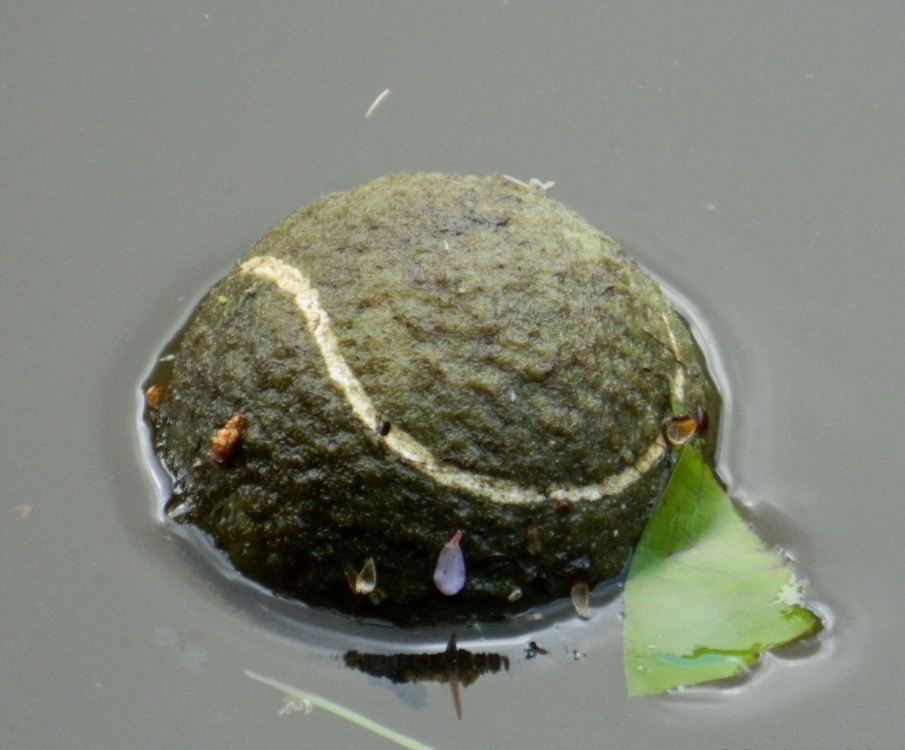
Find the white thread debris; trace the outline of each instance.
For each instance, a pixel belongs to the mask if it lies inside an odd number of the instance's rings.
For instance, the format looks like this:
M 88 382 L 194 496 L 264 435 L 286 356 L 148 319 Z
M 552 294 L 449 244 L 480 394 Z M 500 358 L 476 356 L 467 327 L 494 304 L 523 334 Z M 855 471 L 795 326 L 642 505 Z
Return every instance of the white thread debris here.
M 306 715 L 310 714 L 314 708 L 311 700 L 294 697 L 289 695 L 284 695 L 284 704 L 278 712 L 278 716 L 284 716 L 293 713 L 301 711 Z
M 392 91 L 388 88 L 385 88 L 376 98 L 370 106 L 365 114 L 365 118 L 369 118 L 373 113 Z
M 530 178 L 527 183 L 514 177 L 507 175 L 502 175 L 505 179 L 535 195 L 544 195 L 550 189 L 555 186 L 555 182 L 551 181 L 543 182 L 537 178 Z
M 782 586 L 776 598 L 770 605 L 779 604 L 790 607 L 803 605 L 804 583 L 793 574 L 789 582 Z

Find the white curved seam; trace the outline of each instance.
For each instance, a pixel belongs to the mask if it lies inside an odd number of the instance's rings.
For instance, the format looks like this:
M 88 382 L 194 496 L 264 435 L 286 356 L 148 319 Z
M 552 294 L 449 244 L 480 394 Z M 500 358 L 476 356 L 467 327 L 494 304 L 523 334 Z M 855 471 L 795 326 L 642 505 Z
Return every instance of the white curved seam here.
M 669 339 L 669 347 L 677 363 L 677 367 L 673 376 L 671 385 L 674 404 L 684 404 L 685 369 L 680 356 L 677 342 L 667 317 L 665 313 L 660 315 L 665 325 Z
M 604 497 L 617 495 L 638 480 L 660 460 L 667 448 L 660 435 L 633 465 L 601 482 L 584 485 L 555 484 L 543 491 L 519 485 L 515 482 L 461 469 L 436 457 L 415 438 L 400 427 L 393 425 L 391 431 L 382 439 L 387 448 L 409 465 L 444 486 L 485 498 L 492 502 L 508 504 L 537 504 L 549 499 L 572 502 L 599 501 Z M 364 387 L 351 370 L 340 351 L 338 340 L 330 325 L 329 315 L 320 304 L 318 291 L 310 283 L 309 279 L 296 268 L 272 256 L 256 256 L 241 264 L 240 271 L 266 279 L 291 296 L 306 320 L 307 326 L 323 359 L 330 379 L 343 395 L 357 418 L 368 430 L 376 430 L 383 419 Z M 673 346 L 675 342 L 667 322 L 667 327 Z

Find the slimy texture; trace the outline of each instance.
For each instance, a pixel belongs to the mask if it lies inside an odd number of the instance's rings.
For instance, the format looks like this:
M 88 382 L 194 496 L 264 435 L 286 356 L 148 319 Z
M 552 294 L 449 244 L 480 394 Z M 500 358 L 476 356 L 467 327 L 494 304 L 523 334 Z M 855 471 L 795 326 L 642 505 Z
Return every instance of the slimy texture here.
M 349 192 L 332 194 L 284 219 L 257 243 L 227 278 L 215 285 L 171 347 L 171 370 L 151 375 L 167 386 L 150 415 L 157 453 L 174 480 L 170 507 L 180 507 L 179 521 L 203 528 L 239 571 L 276 592 L 319 606 L 409 624 L 509 615 L 568 595 L 576 579 L 595 584 L 619 574 L 672 467 L 672 454 L 663 437 L 662 422 L 675 414 L 708 411 L 714 425 L 719 403 L 696 344 L 655 283 L 611 240 L 548 196 L 502 177 L 416 174 L 387 176 Z M 463 587 L 450 596 L 439 592 L 433 578 L 441 550 L 456 530 L 464 532 L 457 552 L 468 564 Z M 211 436 L 237 415 L 244 426 L 234 455 L 220 464 L 210 459 Z M 352 592 L 343 570 L 356 570 L 373 557 L 378 581 L 370 597 Z M 456 589 L 458 569 L 441 578 Z

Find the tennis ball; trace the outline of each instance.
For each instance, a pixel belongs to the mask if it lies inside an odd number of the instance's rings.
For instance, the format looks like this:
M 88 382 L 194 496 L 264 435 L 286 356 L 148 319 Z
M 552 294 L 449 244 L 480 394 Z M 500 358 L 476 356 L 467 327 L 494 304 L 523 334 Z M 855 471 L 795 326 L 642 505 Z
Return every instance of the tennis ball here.
M 495 175 L 396 174 L 320 200 L 293 213 L 268 232 L 200 304 L 151 381 L 159 390 L 149 414 L 156 453 L 173 479 L 169 516 L 202 529 L 238 571 L 272 591 L 320 607 L 407 624 L 452 621 L 471 617 L 499 619 L 580 591 L 620 574 L 673 467 L 663 422 L 682 415 L 715 414 L 720 406 L 699 348 L 660 289 L 615 242 L 545 194 L 545 186 Z M 703 440 L 712 447 L 713 429 Z

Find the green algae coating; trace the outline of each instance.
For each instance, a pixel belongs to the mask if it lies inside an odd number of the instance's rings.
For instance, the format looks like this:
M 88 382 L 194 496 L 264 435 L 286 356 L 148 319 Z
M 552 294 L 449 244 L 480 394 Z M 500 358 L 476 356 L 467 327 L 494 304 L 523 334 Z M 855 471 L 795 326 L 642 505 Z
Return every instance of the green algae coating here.
M 507 616 L 567 595 L 577 579 L 593 585 L 620 574 L 669 475 L 673 458 L 669 452 L 622 493 L 592 501 L 503 504 L 439 483 L 388 449 L 383 431 L 401 428 L 446 464 L 544 493 L 554 485 L 594 485 L 633 466 L 660 436 L 663 420 L 674 413 L 708 409 L 713 425 L 719 404 L 699 349 L 659 288 L 616 244 L 565 206 L 500 176 L 411 174 L 386 176 L 348 192 L 332 194 L 282 220 L 242 260 L 269 255 L 300 270 L 310 281 L 337 337 L 341 354 L 385 421 L 371 428 L 363 424 L 328 374 L 323 356 L 294 298 L 265 278 L 237 269 L 212 288 L 170 350 L 175 355 L 163 397 L 150 414 L 156 451 L 173 479 L 172 516 L 205 530 L 241 573 L 276 592 L 317 606 L 409 624 Z M 468 580 L 461 593 L 449 598 L 437 591 L 431 579 L 438 553 L 456 530 L 462 530 Z M 211 437 L 235 414 L 247 420 L 240 448 L 222 465 L 211 458 Z M 369 597 L 353 594 L 346 574 L 375 558 L 378 589 Z M 685 378 L 683 403 L 675 403 L 674 381 L 679 370 Z

